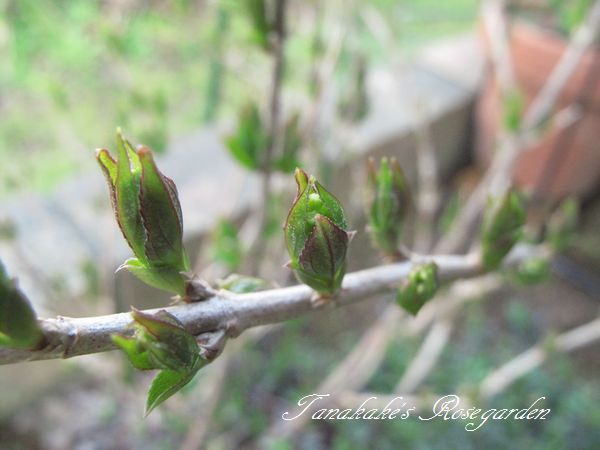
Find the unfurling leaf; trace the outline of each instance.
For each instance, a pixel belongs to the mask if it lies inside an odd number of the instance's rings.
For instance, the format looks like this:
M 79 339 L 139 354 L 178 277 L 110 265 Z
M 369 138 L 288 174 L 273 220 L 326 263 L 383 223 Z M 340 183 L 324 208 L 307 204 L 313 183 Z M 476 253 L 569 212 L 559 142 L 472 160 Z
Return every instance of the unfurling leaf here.
M 43 334 L 38 324 L 34 310 L 26 297 L 17 287 L 15 281 L 9 278 L 1 261 L 0 262 L 0 347 L 32 349 L 39 345 L 43 339 Z
M 481 239 L 482 247 L 482 258 L 485 269 L 492 270 L 498 267 L 511 249 L 521 236 L 522 230 L 526 217 L 526 213 L 523 201 L 520 194 L 513 190 L 509 190 L 502 198 L 499 202 L 489 202 L 484 219 Z
M 112 336 L 113 342 L 124 351 L 133 366 L 141 370 L 162 369 L 153 382 L 149 390 L 146 410 L 146 415 L 150 413 L 154 408 L 185 386 L 204 365 L 209 363 L 200 356 L 199 348 L 195 337 L 187 331 L 179 321 L 172 315 L 163 310 L 155 314 L 149 314 L 133 309 L 132 316 L 134 320 L 133 325 L 135 331 L 132 337 L 117 334 Z
M 386 256 L 394 258 L 398 255 L 405 218 L 410 207 L 410 194 L 405 176 L 395 158 L 388 159 L 382 157 L 378 171 L 372 159 L 369 160 L 368 177 L 367 211 L 368 219 L 368 228 L 374 245 Z
M 189 271 L 189 261 L 182 244 L 183 229 L 181 208 L 176 187 L 173 181 L 159 172 L 149 148 L 141 146 L 135 151 L 118 129 L 117 134 L 117 159 L 115 160 L 105 148 L 97 151 L 97 159 L 108 182 L 111 200 L 117 222 L 135 257 L 128 260 L 121 266 L 127 269 L 147 284 L 157 288 L 183 295 L 185 294 L 185 283 L 181 273 Z
M 180 390 L 191 381 L 197 372 L 203 366 L 202 361 L 199 356 L 196 360 L 196 367 L 187 371 L 181 372 L 169 370 L 163 370 L 159 372 L 152 382 L 148 392 L 145 416 L 149 415 L 154 409 Z
M 286 242 L 291 260 L 290 265 L 300 281 L 308 285 L 323 295 L 334 295 L 339 289 L 346 270 L 346 256 L 348 245 L 353 234 L 347 231 L 347 223 L 340 202 L 319 184 L 313 176 L 309 177 L 302 169 L 296 169 L 295 176 L 298 188 L 296 197 L 288 215 L 284 228 Z
M 425 303 L 434 297 L 439 287 L 437 264 L 433 263 L 429 263 L 416 265 L 410 272 L 405 282 L 402 283 L 397 292 L 396 300 L 398 304 L 411 314 L 416 315 Z

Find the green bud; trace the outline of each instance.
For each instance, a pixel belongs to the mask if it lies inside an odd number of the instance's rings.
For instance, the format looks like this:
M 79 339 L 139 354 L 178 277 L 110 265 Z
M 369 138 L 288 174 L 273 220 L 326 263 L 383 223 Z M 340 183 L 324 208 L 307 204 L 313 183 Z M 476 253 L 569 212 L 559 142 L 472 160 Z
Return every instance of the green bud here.
M 514 277 L 519 284 L 525 285 L 541 283 L 549 277 L 550 273 L 550 264 L 547 258 L 536 257 L 532 257 L 520 263 L 517 267 L 514 273 Z
M 289 264 L 300 281 L 308 285 L 323 295 L 334 295 L 339 289 L 346 271 L 346 259 L 347 249 L 353 233 L 347 231 L 347 223 L 340 202 L 319 184 L 313 176 L 309 177 L 302 169 L 296 169 L 295 176 L 298 188 L 295 200 L 288 214 L 284 229 L 286 243 L 291 260 Z
M 502 198 L 499 202 L 488 202 L 488 207 L 484 218 L 481 241 L 482 243 L 482 259 L 486 269 L 492 270 L 498 267 L 517 241 L 519 240 L 526 217 L 526 212 L 523 200 L 520 194 L 514 190 L 509 190 Z
M 105 148 L 97 151 L 97 159 L 107 179 L 113 208 L 117 222 L 135 257 L 126 261 L 121 267 L 127 269 L 147 284 L 157 288 L 184 295 L 185 287 L 181 272 L 190 271 L 189 261 L 182 244 L 183 229 L 181 208 L 175 183 L 159 171 L 148 148 L 141 146 L 135 151 L 118 129 L 117 134 L 117 159 L 115 160 Z
M 269 134 L 264 125 L 257 105 L 253 102 L 245 105 L 240 111 L 238 121 L 237 130 L 226 139 L 226 145 L 233 157 L 243 166 L 251 170 L 258 170 L 261 166 L 264 153 L 269 144 Z
M 410 272 L 406 280 L 402 283 L 397 292 L 396 299 L 397 303 L 412 315 L 416 315 L 425 303 L 434 297 L 439 287 L 438 274 L 438 269 L 436 264 L 432 262 L 430 263 L 415 265 Z
M 407 213 L 410 207 L 410 194 L 405 177 L 395 158 L 388 159 L 382 157 L 378 171 L 373 160 L 369 159 L 368 176 L 368 190 L 367 203 L 368 229 L 374 244 L 384 255 L 394 258 L 398 255 L 398 250 L 400 245 L 403 226 Z
M 35 313 L 30 303 L 23 293 L 19 290 L 14 280 L 10 279 L 7 274 L 1 261 L 0 262 L 0 347 L 20 348 L 31 349 L 39 345 L 43 339 L 43 334 L 38 324 Z
M 559 252 L 565 250 L 570 244 L 578 222 L 579 210 L 577 200 L 573 198 L 568 198 L 562 202 L 550 217 L 547 228 L 547 237 L 548 241 L 552 246 L 555 252 Z
M 147 314 L 133 308 L 132 315 L 134 322 L 135 333 L 133 337 L 116 334 L 112 336 L 114 343 L 124 350 L 133 365 L 140 370 L 163 369 L 177 371 L 186 371 L 196 366 L 199 355 L 199 349 L 195 337 L 185 330 L 183 326 L 175 317 L 163 310 L 153 315 Z

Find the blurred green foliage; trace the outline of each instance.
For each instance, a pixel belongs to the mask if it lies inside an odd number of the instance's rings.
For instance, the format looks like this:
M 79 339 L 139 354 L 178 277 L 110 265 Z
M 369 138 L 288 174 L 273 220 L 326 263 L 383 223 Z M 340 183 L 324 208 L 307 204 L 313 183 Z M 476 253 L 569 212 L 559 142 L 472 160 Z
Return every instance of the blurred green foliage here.
M 261 98 L 268 88 L 263 81 L 270 68 L 267 55 L 250 42 L 251 26 L 244 16 L 240 2 L 229 0 L 217 2 L 195 2 L 179 0 L 160 2 L 107 2 L 99 0 L 0 0 L 0 153 L 0 197 L 18 189 L 48 190 L 70 174 L 92 168 L 91 149 L 111 144 L 114 126 L 125 126 L 132 136 L 159 151 L 164 150 L 169 139 L 198 127 L 205 121 L 231 116 L 248 97 Z M 379 0 L 368 2 L 356 2 L 356 11 L 369 11 L 357 19 L 362 24 L 354 35 L 370 62 L 389 63 L 389 55 L 400 48 L 414 50 L 421 44 L 454 32 L 467 30 L 475 21 L 477 0 L 453 0 L 442 2 L 435 0 Z M 300 18 L 291 14 L 287 56 L 295 68 L 286 72 L 286 83 L 292 88 L 308 91 L 314 53 L 314 31 L 298 26 Z M 374 12 L 392 33 L 390 42 L 382 42 L 364 19 Z

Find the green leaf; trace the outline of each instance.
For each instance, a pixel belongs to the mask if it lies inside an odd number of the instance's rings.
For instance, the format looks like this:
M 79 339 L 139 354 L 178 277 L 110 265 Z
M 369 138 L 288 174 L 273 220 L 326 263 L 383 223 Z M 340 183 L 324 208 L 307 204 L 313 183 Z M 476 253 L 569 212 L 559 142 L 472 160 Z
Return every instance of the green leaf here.
M 146 261 L 144 246 L 146 236 L 141 217 L 139 213 L 139 194 L 141 171 L 141 166 L 138 158 L 130 143 L 123 136 L 119 128 L 117 131 L 117 172 L 115 184 L 116 214 L 118 223 L 125 238 L 137 258 L 144 262 Z
M 142 147 L 137 151 L 142 170 L 140 184 L 140 210 L 147 237 L 144 248 L 146 256 L 152 266 L 168 266 L 178 271 L 186 271 L 190 268 L 185 266 L 188 257 L 185 257 L 182 242 L 183 228 L 181 220 L 181 208 L 175 186 L 172 180 L 166 178 L 158 169 L 154 161 L 151 151 L 147 148 Z
M 170 292 L 174 292 L 180 295 L 185 295 L 185 282 L 179 270 L 169 266 L 150 266 L 142 262 L 136 258 L 130 258 L 121 265 L 118 270 L 125 268 L 142 281 L 147 284 L 153 287 Z
M 192 380 L 195 375 L 204 364 L 202 359 L 198 356 L 191 370 L 181 372 L 169 370 L 162 370 L 153 380 L 149 389 L 147 398 L 145 415 L 148 416 L 154 409 L 176 393 Z
M 235 271 L 241 265 L 243 256 L 242 246 L 238 236 L 238 232 L 234 224 L 230 220 L 222 219 L 219 222 L 212 235 L 212 249 L 211 253 L 214 260 L 226 266 L 228 270 Z
M 240 111 L 238 119 L 238 128 L 234 133 L 226 139 L 226 144 L 230 152 L 239 163 L 251 170 L 257 170 L 261 165 L 263 156 L 266 149 L 269 144 L 269 137 L 262 121 L 258 107 L 255 103 L 247 103 Z
M 260 47 L 266 51 L 269 51 L 270 47 L 270 43 L 269 38 L 271 30 L 271 26 L 267 16 L 267 12 L 265 2 L 265 0 L 242 0 L 245 9 L 253 28 L 252 33 L 252 40 L 256 42 Z
M 9 278 L 1 261 L 0 262 L 0 346 L 15 348 L 35 348 L 43 339 L 43 334 L 37 321 L 36 315 L 30 303 L 23 293 L 18 289 L 13 280 Z
M 158 368 L 151 362 L 148 352 L 141 347 L 136 339 L 118 334 L 114 334 L 110 337 L 114 343 L 123 350 L 131 363 L 134 367 L 140 370 L 150 370 Z

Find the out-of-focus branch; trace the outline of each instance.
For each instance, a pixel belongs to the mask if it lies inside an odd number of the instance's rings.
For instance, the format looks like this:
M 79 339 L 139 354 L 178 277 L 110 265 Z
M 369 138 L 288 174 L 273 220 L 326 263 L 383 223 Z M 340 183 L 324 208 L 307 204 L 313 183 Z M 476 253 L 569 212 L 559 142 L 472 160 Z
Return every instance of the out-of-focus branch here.
M 197 411 L 192 424 L 188 427 L 188 431 L 180 447 L 180 450 L 196 450 L 202 447 L 210 431 L 214 413 L 219 405 L 219 399 L 221 398 L 227 377 L 228 370 L 236 354 L 242 350 L 248 344 L 259 340 L 274 327 L 262 327 L 253 329 L 234 342 L 222 356 L 206 369 L 210 371 L 202 381 L 202 390 L 200 394 L 202 398 L 195 402 L 197 406 Z
M 332 401 L 354 395 L 362 395 L 357 393 L 368 381 L 380 365 L 391 336 L 399 334 L 403 336 L 413 336 L 423 332 L 430 324 L 447 316 L 470 299 L 481 298 L 502 285 L 501 277 L 497 274 L 489 274 L 470 279 L 455 282 L 448 291 L 425 305 L 416 318 L 411 318 L 402 313 L 397 307 L 387 307 L 363 335 L 350 353 L 346 355 L 336 368 L 313 392 L 330 393 Z M 265 444 L 274 439 L 290 439 L 299 432 L 310 417 L 308 412 L 290 422 L 277 421 L 262 435 Z
M 529 108 L 523 122 L 523 129 L 527 130 L 538 127 L 546 118 L 556 103 L 556 102 L 566 83 L 577 68 L 579 63 L 587 49 L 593 44 L 598 35 L 598 30 L 600 27 L 600 1 L 595 1 L 591 7 L 587 16 L 586 20 L 579 28 L 573 36 L 569 45 L 553 70 L 540 92 L 536 97 Z
M 567 353 L 589 345 L 600 339 L 600 317 L 557 336 L 552 343 L 541 343 L 524 352 L 492 372 L 481 382 L 476 392 L 469 397 L 461 396 L 461 407 L 466 408 L 475 403 L 474 399 L 488 399 L 504 391 L 517 380 L 543 364 L 553 351 L 557 351 Z M 418 395 L 405 395 L 398 393 L 391 395 L 368 392 L 356 393 L 346 391 L 341 393 L 338 405 L 351 408 L 355 408 L 367 399 L 373 397 L 370 407 L 378 407 L 385 405 L 400 395 L 411 406 L 416 406 L 418 412 L 424 407 L 431 410 L 432 403 L 442 396 L 428 395 L 424 396 Z
M 449 339 L 452 329 L 452 318 L 445 317 L 435 322 L 431 328 L 418 352 L 412 360 L 393 392 L 400 392 L 404 394 L 413 393 L 431 371 L 436 364 Z
M 600 318 L 597 318 L 583 325 L 561 334 L 549 342 L 543 342 L 520 354 L 486 376 L 479 386 L 479 396 L 484 399 L 493 397 L 503 391 L 517 380 L 533 370 L 541 366 L 552 353 L 552 351 L 569 352 L 588 345 L 597 340 L 600 340 Z
M 473 225 L 475 224 L 489 194 L 500 195 L 508 187 L 513 166 L 518 156 L 530 139 L 532 132 L 546 118 L 550 116 L 560 93 L 580 62 L 585 52 L 593 43 L 600 27 L 600 1 L 595 1 L 586 20 L 577 31 L 540 91 L 526 112 L 519 129 L 513 133 L 506 132 L 502 134 L 495 157 L 479 185 L 473 192 L 448 233 L 443 237 L 436 250 L 440 252 L 454 252 L 463 248 L 472 233 Z M 507 47 L 507 35 L 499 33 L 507 27 L 502 23 L 505 19 L 499 8 L 490 8 L 485 11 L 491 14 L 497 14 L 493 21 L 501 22 L 494 33 L 488 33 L 492 48 L 501 49 Z M 504 72 L 510 63 L 506 58 L 507 51 L 492 52 L 495 60 L 494 65 L 498 79 L 510 82 L 510 78 L 498 72 Z
M 430 127 L 426 117 L 423 105 L 416 105 L 419 112 L 413 128 L 417 144 L 416 152 L 417 156 L 418 187 L 417 204 L 417 222 L 414 247 L 418 252 L 426 252 L 431 249 L 434 239 L 434 219 L 440 203 L 440 190 L 437 157 L 433 143 Z

